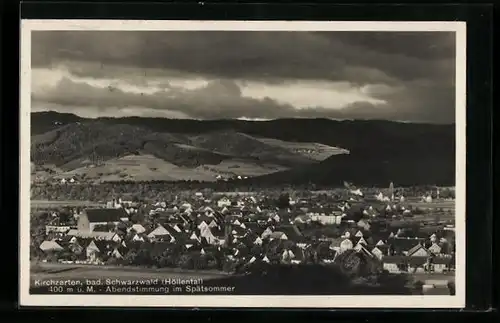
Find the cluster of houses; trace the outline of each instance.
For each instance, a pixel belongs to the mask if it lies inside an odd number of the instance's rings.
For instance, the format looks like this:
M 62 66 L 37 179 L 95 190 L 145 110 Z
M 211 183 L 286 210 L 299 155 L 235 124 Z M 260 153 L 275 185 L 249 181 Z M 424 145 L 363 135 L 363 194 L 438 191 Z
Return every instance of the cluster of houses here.
M 342 201 L 333 201 L 329 204 L 316 205 L 313 200 L 290 201 L 289 207 L 281 208 L 263 203 L 260 198 L 252 195 L 240 196 L 225 196 L 215 199 L 205 199 L 202 193 L 197 193 L 188 201 L 178 199 L 139 205 L 130 201 L 116 200 L 110 201 L 106 208 L 78 210 L 74 214 L 74 225 L 62 223 L 55 212 L 46 226 L 46 240 L 38 247 L 45 255 L 60 253 L 78 255 L 78 261 L 102 265 L 108 258 L 121 259 L 126 258 L 128 253 L 142 249 L 161 255 L 170 250 L 192 255 L 196 254 L 208 257 L 215 254 L 222 254 L 223 258 L 247 264 L 258 262 L 277 262 L 293 264 L 307 263 L 311 261 L 327 263 L 335 262 L 338 256 L 347 251 L 353 252 L 367 261 L 377 263 L 382 268 L 392 273 L 441 273 L 454 271 L 455 258 L 454 229 L 452 225 L 427 225 L 400 227 L 389 226 L 391 217 L 380 218 L 380 210 L 394 214 L 409 211 L 391 199 L 380 206 L 367 206 L 361 197 Z M 362 208 L 355 207 L 361 204 Z

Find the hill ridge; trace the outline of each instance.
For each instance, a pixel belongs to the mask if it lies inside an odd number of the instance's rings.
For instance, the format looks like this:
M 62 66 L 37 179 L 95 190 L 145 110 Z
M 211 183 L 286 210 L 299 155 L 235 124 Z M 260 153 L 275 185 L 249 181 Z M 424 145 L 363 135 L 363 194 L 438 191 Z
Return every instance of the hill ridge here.
M 252 163 L 264 163 L 270 159 L 286 168 L 276 172 L 272 172 L 249 180 L 255 181 L 288 182 L 340 182 L 345 179 L 370 185 L 382 182 L 395 181 L 399 183 L 455 185 L 455 124 L 444 125 L 396 122 L 381 120 L 280 119 L 263 121 L 229 120 L 198 120 L 131 117 L 123 118 L 100 118 L 94 119 L 82 118 L 72 114 L 62 114 L 55 112 L 38 112 L 31 115 L 32 135 L 36 142 L 37 135 L 49 136 L 50 131 L 61 128 L 65 125 L 78 123 L 101 124 L 107 127 L 120 124 L 140 128 L 149 133 L 146 137 L 151 141 L 145 152 L 141 145 L 139 153 L 156 153 L 166 149 L 171 153 L 179 151 L 179 156 L 185 156 L 183 161 L 193 160 L 192 152 L 186 154 L 187 146 L 180 149 L 165 145 L 165 141 L 173 143 L 175 134 L 183 144 L 210 150 L 214 153 L 227 156 L 239 150 L 235 157 L 242 157 Z M 301 153 L 307 153 L 307 149 L 290 143 L 315 143 L 345 149 L 349 154 L 335 155 L 308 163 L 301 162 Z M 257 154 L 259 147 L 265 147 L 266 153 Z M 287 152 L 283 152 L 282 141 L 287 143 Z M 134 141 L 126 140 L 126 145 L 133 146 Z M 218 162 L 219 155 L 204 158 L 215 158 L 214 162 Z M 215 144 L 220 150 L 215 152 L 211 149 Z M 322 146 L 318 145 L 314 148 L 319 152 Z M 243 144 L 249 138 L 251 145 Z M 247 153 L 254 150 L 253 157 Z

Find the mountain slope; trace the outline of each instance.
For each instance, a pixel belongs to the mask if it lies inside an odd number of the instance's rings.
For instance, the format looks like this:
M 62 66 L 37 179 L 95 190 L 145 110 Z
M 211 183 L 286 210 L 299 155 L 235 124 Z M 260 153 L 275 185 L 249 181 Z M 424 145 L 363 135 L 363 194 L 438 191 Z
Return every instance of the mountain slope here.
M 155 132 L 147 128 L 134 125 L 109 123 L 102 120 L 84 120 L 63 125 L 57 124 L 57 128 L 41 134 L 33 135 L 31 143 L 31 159 L 35 165 L 52 165 L 62 170 L 56 177 L 66 177 L 76 175 L 90 178 L 150 180 L 151 179 L 212 181 L 219 177 L 254 176 L 285 170 L 290 167 L 315 163 L 319 161 L 318 157 L 322 152 L 324 158 L 340 153 L 346 153 L 345 150 L 315 144 L 301 143 L 312 154 L 300 153 L 291 148 L 298 144 L 256 137 L 232 131 L 220 131 L 199 135 L 195 134 Z M 123 160 L 137 160 L 133 165 L 123 166 Z M 143 160 L 146 164 L 150 162 L 156 166 L 140 166 L 138 160 Z
M 315 182 L 329 184 L 341 184 L 342 180 L 350 180 L 368 185 L 373 185 L 393 181 L 399 185 L 406 184 L 410 185 L 427 184 L 455 185 L 455 125 L 413 124 L 374 120 L 338 121 L 323 119 L 283 119 L 258 122 L 235 120 L 177 120 L 157 118 L 101 118 L 96 121 L 53 112 L 32 113 L 32 128 L 33 140 L 51 141 L 58 136 L 47 131 L 78 123 L 102 123 L 105 127 L 124 126 L 141 129 L 146 133 L 140 136 L 142 146 L 136 143 L 133 136 L 126 136 L 126 147 L 114 150 L 130 152 L 137 146 L 140 153 L 152 154 L 175 164 L 177 160 L 195 160 L 192 151 L 198 151 L 200 162 L 193 162 L 190 167 L 206 167 L 222 160 L 218 165 L 234 158 L 257 164 L 271 164 L 279 167 L 268 175 L 258 172 L 254 175 L 267 175 L 255 178 L 251 181 L 276 183 L 293 182 L 300 183 Z M 74 155 L 78 155 L 78 149 L 74 149 Z M 306 142 L 304 146 L 296 142 Z M 166 157 L 160 154 L 166 151 Z M 170 137 L 164 140 L 162 136 Z M 166 158 L 175 155 L 173 159 Z

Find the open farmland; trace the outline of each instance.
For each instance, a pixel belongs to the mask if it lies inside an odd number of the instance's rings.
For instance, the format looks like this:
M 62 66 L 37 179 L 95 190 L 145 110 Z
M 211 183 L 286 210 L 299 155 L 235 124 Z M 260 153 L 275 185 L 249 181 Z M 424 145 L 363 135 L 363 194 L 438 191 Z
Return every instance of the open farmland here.
M 268 174 L 279 171 L 286 170 L 287 168 L 276 164 L 264 163 L 259 163 L 238 159 L 228 159 L 216 165 L 204 165 L 197 168 L 198 171 L 203 170 L 207 172 L 210 172 L 217 176 L 217 174 L 225 176 L 259 176 Z
M 437 201 L 429 203 L 423 202 L 418 201 L 414 202 L 400 203 L 403 205 L 408 205 L 414 207 L 430 209 L 440 209 L 438 208 L 447 209 L 455 209 L 455 200 L 449 200 L 444 201 Z
M 61 173 L 55 176 L 54 179 L 70 178 L 74 176 L 84 176 L 86 180 L 93 180 L 97 182 L 106 182 L 126 180 L 141 181 L 148 181 L 157 180 L 168 181 L 191 180 L 207 182 L 215 181 L 219 175 L 232 177 L 235 176 L 256 176 L 263 175 L 287 169 L 288 168 L 279 165 L 264 163 L 258 163 L 250 160 L 234 159 L 228 159 L 214 165 L 208 164 L 201 165 L 195 168 L 178 166 L 149 154 L 142 154 L 140 155 L 130 155 L 119 158 L 110 159 L 98 166 L 90 167 L 80 167 L 71 171 Z
M 81 167 L 71 171 L 60 174 L 55 178 L 66 178 L 77 175 L 81 176 L 85 174 L 86 180 L 105 181 L 113 181 L 128 180 L 145 181 L 158 180 L 173 181 L 181 179 L 208 181 L 212 181 L 216 178 L 209 173 L 190 168 L 178 166 L 149 154 L 142 155 L 130 155 L 119 158 L 115 158 L 108 160 L 102 164 L 91 168 L 87 167 Z

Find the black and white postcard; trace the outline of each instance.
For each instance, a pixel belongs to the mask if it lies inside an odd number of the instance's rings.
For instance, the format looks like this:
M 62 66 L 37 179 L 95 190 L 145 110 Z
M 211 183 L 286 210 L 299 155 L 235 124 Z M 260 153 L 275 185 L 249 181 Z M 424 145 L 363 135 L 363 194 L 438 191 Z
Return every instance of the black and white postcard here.
M 465 169 L 466 27 L 464 22 L 129 21 L 108 20 L 22 20 L 21 35 L 20 305 L 70 306 L 391 308 L 395 307 L 456 308 L 465 307 Z

